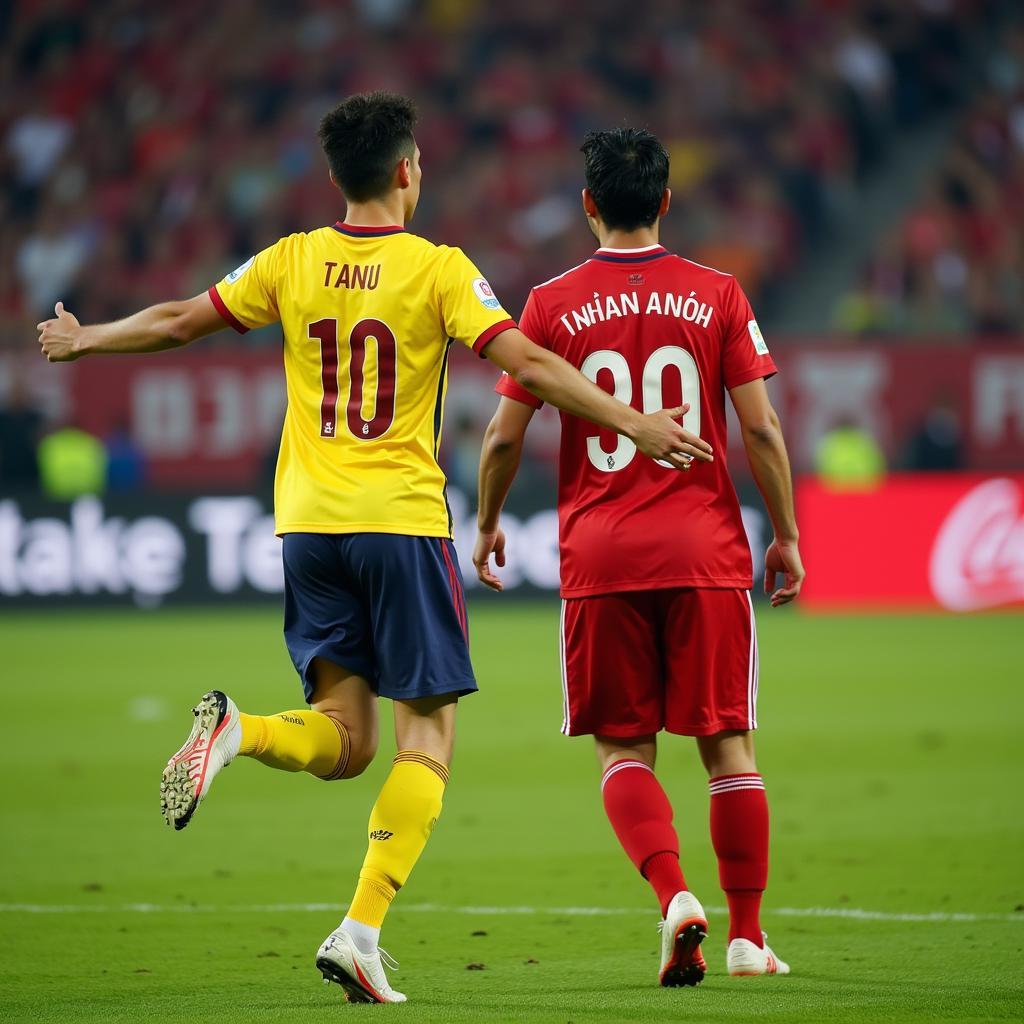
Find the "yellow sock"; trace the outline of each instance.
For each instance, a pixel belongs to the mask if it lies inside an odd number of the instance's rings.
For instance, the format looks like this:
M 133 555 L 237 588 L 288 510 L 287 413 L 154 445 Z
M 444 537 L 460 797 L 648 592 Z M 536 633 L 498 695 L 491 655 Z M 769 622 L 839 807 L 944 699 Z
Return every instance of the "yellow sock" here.
M 239 753 L 256 759 L 269 766 L 286 771 L 305 771 L 328 781 L 340 778 L 348 765 L 350 746 L 348 732 L 340 722 L 319 712 L 308 710 L 293 710 L 266 717 L 240 713 L 242 735 Z
M 441 811 L 443 793 L 448 780 L 448 770 L 444 765 L 420 751 L 406 750 L 398 753 L 369 818 L 369 846 L 360 874 L 356 892 L 348 912 L 349 917 L 364 924 L 379 928 L 398 889 L 402 887 L 423 850 Z

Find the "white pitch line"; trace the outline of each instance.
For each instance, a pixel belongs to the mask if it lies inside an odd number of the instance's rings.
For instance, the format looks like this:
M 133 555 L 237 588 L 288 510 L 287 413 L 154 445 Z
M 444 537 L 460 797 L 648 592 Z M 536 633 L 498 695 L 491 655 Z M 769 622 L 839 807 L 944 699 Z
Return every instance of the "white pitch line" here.
M 0 913 L 19 913 L 45 915 L 107 913 L 171 914 L 340 912 L 343 908 L 340 903 L 297 903 L 226 905 L 195 904 L 167 905 L 147 903 L 130 903 L 115 905 L 91 904 L 46 904 L 13 903 L 0 905 Z M 1024 914 L 994 914 L 959 912 L 889 912 L 850 908 L 813 907 L 808 908 L 765 908 L 764 914 L 798 918 L 834 918 L 868 922 L 941 923 L 1003 922 L 1024 923 Z M 529 915 L 560 917 L 617 916 L 652 915 L 651 909 L 577 906 L 563 907 L 504 906 L 450 906 L 428 903 L 398 905 L 396 911 L 483 916 Z M 726 907 L 705 907 L 706 912 L 713 915 L 727 915 Z

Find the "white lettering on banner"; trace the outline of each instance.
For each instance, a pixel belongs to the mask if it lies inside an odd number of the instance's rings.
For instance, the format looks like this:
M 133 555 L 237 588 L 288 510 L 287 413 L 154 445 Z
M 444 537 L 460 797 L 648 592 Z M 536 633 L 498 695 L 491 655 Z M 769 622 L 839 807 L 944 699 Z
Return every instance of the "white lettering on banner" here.
M 279 370 L 269 369 L 254 376 L 231 367 L 215 367 L 198 371 L 158 369 L 140 372 L 131 384 L 132 421 L 133 435 L 148 456 L 163 459 L 186 459 L 199 454 L 205 459 L 225 459 L 268 446 L 280 434 L 286 403 L 285 385 Z
M 158 598 L 174 591 L 180 586 L 185 554 L 185 544 L 180 532 L 174 524 L 161 517 L 145 517 L 138 520 L 124 530 L 121 559 L 127 583 L 136 595 L 152 598 Z
M 1024 355 L 980 356 L 975 365 L 973 388 L 974 431 L 978 440 L 987 445 L 998 444 L 1008 435 L 1019 441 L 1024 441 Z M 1016 431 L 1012 428 L 1015 419 Z
M 149 605 L 180 590 L 184 584 L 189 526 L 203 539 L 203 546 L 191 545 L 204 566 L 204 586 L 186 596 L 201 599 L 212 594 L 241 594 L 248 589 L 272 595 L 284 590 L 280 540 L 274 534 L 274 522 L 259 499 L 251 496 L 197 498 L 188 505 L 180 525 L 165 516 L 144 516 L 134 519 L 106 515 L 102 503 L 95 497 L 80 498 L 70 505 L 67 521 L 52 516 L 24 520 L 15 500 L 0 501 L 0 598 L 123 595 Z M 507 589 L 524 585 L 550 591 L 559 586 L 558 517 L 554 508 L 546 508 L 524 517 L 506 514 L 501 521 L 507 540 L 508 563 L 499 573 Z M 478 586 L 471 559 L 476 521 L 462 493 L 450 491 L 460 561 L 467 589 Z M 742 511 L 755 566 L 763 564 L 764 517 L 759 511 L 744 507 Z
M 930 558 L 929 577 L 933 593 L 942 605 L 953 611 L 969 611 L 1024 601 L 1024 498 L 1018 485 L 1005 477 L 985 481 L 966 494 L 951 511 L 937 534 Z
M 799 458 L 801 464 L 812 465 L 816 448 L 823 434 L 844 420 L 855 423 L 880 441 L 889 435 L 889 418 L 882 401 L 884 389 L 889 380 L 890 364 L 882 353 L 874 352 L 802 354 L 796 362 L 794 379 L 799 389 L 799 408 L 796 429 L 791 432 L 800 447 Z
M 283 569 L 281 563 L 280 540 L 274 536 L 273 518 L 264 514 L 261 502 L 252 496 L 222 498 L 202 498 L 193 503 L 189 512 L 189 523 L 207 538 L 207 577 L 212 588 L 219 593 L 233 593 L 247 583 L 265 592 L 280 592 L 283 588 Z
M 0 592 L 10 595 L 29 594 L 37 596 L 130 592 L 138 598 L 157 598 L 172 592 L 181 585 L 185 554 L 184 537 L 171 521 L 157 517 L 143 517 L 129 525 L 121 518 L 105 518 L 100 500 L 87 496 L 72 503 L 69 523 L 55 518 L 41 518 L 24 522 L 14 501 L 0 502 Z
M 204 445 L 213 457 L 232 456 L 249 447 L 245 418 L 245 381 L 242 374 L 232 369 L 217 369 L 204 376 L 211 386 L 202 390 L 212 398 L 213 410 L 213 420 L 205 434 Z
M 196 445 L 195 426 L 197 421 L 193 375 L 186 371 L 153 370 L 140 372 L 132 388 L 132 418 L 133 436 L 148 455 L 159 457 L 181 457 L 192 453 Z

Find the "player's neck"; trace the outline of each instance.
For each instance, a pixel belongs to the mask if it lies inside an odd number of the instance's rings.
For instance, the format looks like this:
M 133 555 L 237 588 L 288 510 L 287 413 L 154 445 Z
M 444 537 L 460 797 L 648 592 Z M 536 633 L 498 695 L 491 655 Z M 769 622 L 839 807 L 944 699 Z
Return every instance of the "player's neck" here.
M 598 231 L 598 236 L 601 247 L 609 249 L 638 249 L 645 248 L 659 244 L 658 229 L 657 221 L 651 226 L 629 231 L 618 229 L 608 229 L 601 226 Z
M 393 196 L 361 203 L 348 202 L 344 223 L 352 226 L 369 227 L 405 226 L 404 207 L 401 195 L 396 192 Z

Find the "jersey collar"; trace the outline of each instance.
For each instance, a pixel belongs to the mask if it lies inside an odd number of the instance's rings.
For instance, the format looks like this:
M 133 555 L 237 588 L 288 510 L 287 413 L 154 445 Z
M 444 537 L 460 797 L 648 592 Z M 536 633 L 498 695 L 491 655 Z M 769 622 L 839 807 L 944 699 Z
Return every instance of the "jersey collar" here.
M 609 263 L 634 263 L 645 262 L 669 255 L 668 251 L 660 243 L 646 247 L 623 249 L 599 248 L 591 258 Z
M 338 220 L 333 226 L 336 231 L 351 237 L 380 237 L 405 232 L 405 228 L 397 225 L 377 226 L 350 225 Z

